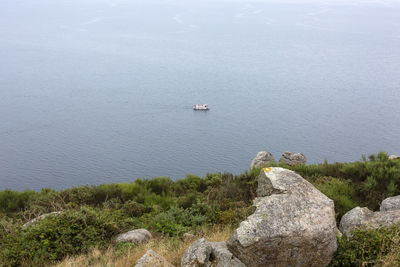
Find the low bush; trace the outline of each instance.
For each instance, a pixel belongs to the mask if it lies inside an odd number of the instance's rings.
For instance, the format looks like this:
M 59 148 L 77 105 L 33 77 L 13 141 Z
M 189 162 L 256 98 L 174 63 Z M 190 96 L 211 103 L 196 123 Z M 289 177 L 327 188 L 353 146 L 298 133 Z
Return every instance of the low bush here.
M 400 266 L 400 225 L 396 225 L 389 228 L 365 229 L 358 229 L 353 232 L 351 236 L 343 236 L 338 239 L 338 249 L 331 263 L 332 267 L 340 266 L 344 267 L 361 266 Z
M 355 188 L 355 195 L 351 196 L 356 204 L 358 202 L 374 210 L 378 209 L 382 200 L 388 197 L 396 195 L 400 195 L 400 160 L 389 160 L 387 152 L 379 152 L 377 155 L 363 156 L 361 161 L 350 163 L 339 163 L 329 164 L 326 162 L 322 164 L 305 165 L 289 166 L 281 164 L 276 165 L 285 167 L 295 171 L 311 182 L 316 183 L 320 179 L 325 179 L 325 177 L 333 177 L 349 181 L 349 186 Z
M 4 213 L 9 214 L 15 212 L 21 211 L 27 208 L 27 204 L 29 203 L 29 200 L 36 196 L 38 193 L 34 191 L 28 190 L 23 192 L 19 192 L 8 190 L 3 190 L 5 191 L 0 191 L 0 213 Z
M 335 204 L 336 218 L 339 223 L 340 218 L 347 212 L 358 205 L 356 200 L 357 196 L 356 197 L 356 192 L 350 180 L 346 180 L 338 178 L 330 177 L 326 177 L 318 179 L 313 181 L 314 186 L 327 196 L 334 201 Z
M 0 245 L 0 258 L 3 265 L 8 266 L 30 265 L 35 266 L 42 265 L 44 262 L 60 260 L 66 256 L 89 251 L 95 247 L 102 248 L 109 244 L 112 237 L 123 229 L 129 227 L 129 222 L 119 214 L 109 210 L 95 209 L 87 207 L 83 207 L 79 210 L 69 210 L 57 215 L 47 217 L 24 229 L 17 225 L 10 229 L 8 234 L 3 236 Z
M 159 210 L 157 209 L 150 213 L 145 214 L 141 219 L 141 223 L 140 226 L 149 230 L 155 232 L 170 236 L 182 236 L 184 233 L 203 225 L 207 223 L 207 216 L 200 214 L 196 214 L 193 210 L 189 209 L 185 209 L 174 206 L 167 210 Z

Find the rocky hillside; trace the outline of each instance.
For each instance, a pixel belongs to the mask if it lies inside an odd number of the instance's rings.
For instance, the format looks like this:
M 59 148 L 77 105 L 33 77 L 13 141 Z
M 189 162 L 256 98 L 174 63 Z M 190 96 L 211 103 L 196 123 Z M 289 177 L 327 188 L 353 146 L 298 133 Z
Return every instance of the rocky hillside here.
M 400 264 L 399 236 L 400 208 L 400 171 L 400 160 L 383 153 L 352 163 L 305 165 L 305 155 L 285 152 L 277 164 L 269 152 L 260 152 L 252 162 L 252 169 L 240 175 L 224 174 L 209 174 L 205 177 L 190 175 L 183 179 L 175 181 L 162 177 L 149 180 L 138 179 L 131 183 L 78 187 L 60 191 L 51 190 L 16 192 L 7 190 L 0 192 L 0 266 L 47 266 L 51 264 L 66 266 L 191 266 L 346 266 L 384 265 L 391 266 Z

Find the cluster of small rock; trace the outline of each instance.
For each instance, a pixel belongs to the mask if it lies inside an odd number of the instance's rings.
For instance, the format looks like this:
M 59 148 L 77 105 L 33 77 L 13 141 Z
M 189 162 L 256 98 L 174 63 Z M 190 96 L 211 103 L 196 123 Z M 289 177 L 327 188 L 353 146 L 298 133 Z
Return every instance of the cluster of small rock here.
M 193 243 L 185 252 L 181 262 L 181 267 L 195 267 L 206 266 L 229 267 L 247 267 L 240 260 L 233 256 L 233 254 L 228 250 L 226 242 L 210 242 L 203 238 L 201 238 Z
M 342 216 L 339 227 L 341 233 L 348 235 L 355 229 L 361 227 L 366 228 L 388 227 L 394 224 L 400 223 L 400 196 L 395 196 L 383 200 L 380 207 L 380 211 L 374 212 L 370 210 L 366 207 L 356 207 L 351 210 Z
M 282 163 L 292 166 L 299 164 L 305 164 L 306 162 L 306 157 L 304 154 L 300 153 L 294 153 L 285 151 L 281 156 L 279 162 Z M 260 151 L 252 161 L 250 167 L 250 168 L 257 167 L 257 168 L 269 166 L 268 165 L 275 162 L 275 160 L 273 156 L 270 152 L 264 151 Z
M 294 153 L 286 151 L 284 152 L 283 152 L 279 160 L 280 163 L 283 163 L 292 166 L 299 164 L 306 164 L 306 160 L 307 160 L 305 155 L 301 153 Z M 255 167 L 259 168 L 261 167 L 265 167 L 272 163 L 276 162 L 275 159 L 271 153 L 266 151 L 260 151 L 252 161 L 250 167 L 251 168 Z M 400 156 L 394 155 L 390 155 L 388 158 L 392 160 L 395 160 L 400 159 Z

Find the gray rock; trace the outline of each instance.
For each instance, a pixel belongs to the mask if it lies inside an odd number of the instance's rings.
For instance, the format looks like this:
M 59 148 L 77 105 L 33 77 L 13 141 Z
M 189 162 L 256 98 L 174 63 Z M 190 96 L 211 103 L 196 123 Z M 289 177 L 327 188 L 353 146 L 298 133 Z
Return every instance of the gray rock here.
M 279 161 L 280 163 L 284 163 L 289 165 L 292 166 L 299 164 L 305 164 L 306 162 L 306 158 L 304 154 L 300 153 L 296 153 L 288 152 L 287 151 L 283 153 Z
M 333 254 L 337 248 L 336 235 L 337 231 L 333 201 L 320 192 L 313 186 L 299 175 L 292 171 L 281 168 L 273 167 L 261 172 L 258 181 L 259 187 L 257 192 L 258 196 L 254 201 L 255 212 L 247 218 L 227 241 L 227 246 L 234 256 L 248 266 L 272 266 L 277 267 L 282 266 L 327 266 L 330 262 Z
M 347 235 L 351 235 L 351 232 L 358 228 L 367 228 L 388 227 L 394 224 L 400 223 L 400 210 L 394 210 L 374 212 L 365 207 L 364 208 L 356 207 L 344 214 L 340 222 L 339 229 L 343 234 Z
M 213 254 L 215 258 L 217 263 L 216 267 L 247 267 L 240 260 L 233 256 L 233 254 L 229 251 L 227 247 L 226 242 L 211 242 L 211 244 L 213 248 Z
M 62 213 L 61 211 L 57 212 L 53 212 L 45 214 L 43 214 L 29 221 L 22 226 L 22 229 L 24 229 L 45 218 L 49 216 L 53 216 L 58 215 Z
M 213 266 L 220 267 L 246 267 L 245 265 L 232 255 L 232 253 L 228 250 L 225 242 L 210 242 L 203 238 L 201 238 L 193 243 L 185 252 L 181 262 L 181 267 L 209 267 Z
M 209 242 L 203 238 L 201 238 L 193 243 L 185 252 L 181 262 L 181 267 L 185 267 L 194 266 L 194 267 L 201 266 L 208 266 L 205 264 L 209 264 L 211 259 L 212 249 L 210 242 Z
M 174 267 L 174 265 L 173 265 L 166 260 L 161 256 L 152 250 L 148 250 L 137 262 L 135 266 L 136 267 Z
M 115 241 L 116 243 L 125 241 L 128 242 L 137 243 L 141 243 L 148 242 L 151 238 L 152 237 L 150 232 L 148 230 L 144 229 L 136 229 L 125 233 L 119 234 L 115 239 Z
M 400 159 L 400 156 L 395 155 L 391 155 L 390 154 L 389 159 L 393 160 L 396 159 Z
M 380 207 L 380 211 L 398 210 L 400 210 L 400 195 L 392 197 L 390 197 L 383 200 Z
M 372 211 L 365 207 L 363 208 L 359 207 L 355 207 L 342 216 L 339 227 L 339 229 L 342 233 L 347 235 L 353 230 L 356 228 L 363 226 L 369 219 L 373 217 L 373 211 Z
M 257 167 L 257 168 L 269 166 L 267 165 L 276 161 L 270 152 L 263 151 L 260 151 L 252 161 L 250 167 L 250 168 Z

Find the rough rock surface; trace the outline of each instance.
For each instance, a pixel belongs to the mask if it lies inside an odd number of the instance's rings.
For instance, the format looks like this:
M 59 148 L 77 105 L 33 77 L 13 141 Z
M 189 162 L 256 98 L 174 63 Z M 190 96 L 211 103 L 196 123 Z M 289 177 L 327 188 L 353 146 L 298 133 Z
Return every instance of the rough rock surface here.
M 393 160 L 396 159 L 400 159 L 400 156 L 395 155 L 391 155 L 390 154 L 389 159 Z
M 136 267 L 174 267 L 173 265 L 166 260 L 161 256 L 152 250 L 148 250 L 137 262 L 135 266 Z
M 392 197 L 390 197 L 383 200 L 380 207 L 380 211 L 381 211 L 400 210 L 400 195 Z
M 283 153 L 279 161 L 279 162 L 287 164 L 291 166 L 293 166 L 299 164 L 305 164 L 306 162 L 306 158 L 304 154 L 300 153 L 296 153 L 288 152 L 287 151 Z
M 144 229 L 137 229 L 124 233 L 118 235 L 115 240 L 116 243 L 125 241 L 135 243 L 143 243 L 149 241 L 151 237 L 152 237 L 150 232 L 148 230 Z
M 43 214 L 29 221 L 22 226 L 23 230 L 24 229 L 27 227 L 32 225 L 38 221 L 43 219 L 47 217 L 53 215 L 57 215 L 62 213 L 60 212 L 50 212 L 52 213 Z
M 353 230 L 356 228 L 363 226 L 369 219 L 373 217 L 374 212 L 365 207 L 363 208 L 359 207 L 355 207 L 342 216 L 339 227 L 339 230 L 344 234 L 348 234 Z
M 348 235 L 354 230 L 359 227 L 376 228 L 381 226 L 388 227 L 394 224 L 400 223 L 400 210 L 394 210 L 374 212 L 365 207 L 364 208 L 356 207 L 344 214 L 340 222 L 339 230 L 344 234 Z
M 220 267 L 246 267 L 245 265 L 232 255 L 232 253 L 228 250 L 225 242 L 210 242 L 203 238 L 201 238 L 193 243 L 185 252 L 181 262 L 181 267 L 209 267 L 213 266 Z
M 271 167 L 261 171 L 258 181 L 259 186 L 257 193 L 258 197 L 254 200 L 255 212 L 247 218 L 227 241 L 227 246 L 234 256 L 248 266 L 327 266 L 330 262 L 333 254 L 337 248 L 336 235 L 337 231 L 335 218 L 334 205 L 332 201 L 299 175 L 292 171 L 281 168 Z
M 257 168 L 269 166 L 267 165 L 271 163 L 276 161 L 275 160 L 273 156 L 270 152 L 262 151 L 260 151 L 252 161 L 250 167 L 250 168 L 257 167 Z

